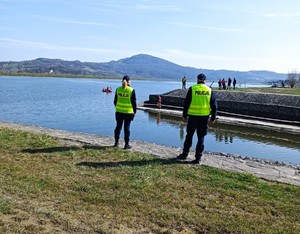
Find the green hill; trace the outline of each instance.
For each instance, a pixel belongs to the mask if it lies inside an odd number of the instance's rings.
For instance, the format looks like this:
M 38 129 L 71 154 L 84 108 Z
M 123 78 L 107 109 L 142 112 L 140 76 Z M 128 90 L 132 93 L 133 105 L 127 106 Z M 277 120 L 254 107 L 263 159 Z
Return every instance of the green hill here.
M 46 74 L 52 73 L 57 75 L 92 76 L 115 77 L 120 77 L 126 74 L 132 77 L 140 78 L 155 79 L 181 80 L 184 75 L 189 79 L 193 79 L 200 73 L 205 73 L 209 80 L 213 80 L 215 81 L 221 78 L 236 77 L 239 81 L 246 82 L 267 82 L 281 80 L 285 80 L 288 74 L 277 73 L 270 71 L 252 71 L 244 72 L 229 70 L 212 70 L 181 66 L 166 60 L 146 54 L 140 54 L 131 57 L 109 62 L 98 63 L 74 61 L 67 61 L 59 59 L 37 58 L 39 59 L 18 62 L 14 61 L 0 62 L 0 73 L 23 73 Z

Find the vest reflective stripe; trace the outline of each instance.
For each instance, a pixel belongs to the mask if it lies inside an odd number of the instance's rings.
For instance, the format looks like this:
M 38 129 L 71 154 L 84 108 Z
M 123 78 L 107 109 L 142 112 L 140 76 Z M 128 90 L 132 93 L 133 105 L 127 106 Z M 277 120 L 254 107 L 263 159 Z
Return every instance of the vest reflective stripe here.
M 188 115 L 199 116 L 209 116 L 211 111 L 210 105 L 211 93 L 211 88 L 203 84 L 198 84 L 193 86 L 192 87 L 192 96 L 191 103 L 188 110 Z
M 134 113 L 131 101 L 132 91 L 133 93 L 133 88 L 127 86 L 124 90 L 123 87 L 121 87 L 117 88 L 117 92 L 116 90 L 117 95 L 116 112 L 131 114 L 133 114 Z

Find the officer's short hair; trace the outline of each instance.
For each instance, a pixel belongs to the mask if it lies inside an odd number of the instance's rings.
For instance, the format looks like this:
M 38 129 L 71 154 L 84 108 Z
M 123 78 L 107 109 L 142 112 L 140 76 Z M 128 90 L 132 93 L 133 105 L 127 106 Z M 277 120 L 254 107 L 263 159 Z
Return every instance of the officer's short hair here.
M 199 80 L 206 80 L 206 76 L 202 73 L 198 75 L 197 78 Z

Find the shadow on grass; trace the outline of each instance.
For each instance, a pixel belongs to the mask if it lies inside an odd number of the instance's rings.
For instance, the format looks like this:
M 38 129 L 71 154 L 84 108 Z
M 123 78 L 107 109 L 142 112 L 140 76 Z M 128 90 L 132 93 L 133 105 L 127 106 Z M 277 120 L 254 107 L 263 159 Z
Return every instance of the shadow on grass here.
M 29 153 L 33 154 L 38 153 L 48 153 L 59 152 L 63 152 L 79 150 L 85 150 L 89 149 L 100 150 L 104 150 L 108 148 L 112 148 L 114 146 L 101 146 L 89 145 L 85 145 L 80 147 L 78 146 L 72 146 L 54 147 L 46 148 L 32 149 L 28 149 L 22 150 L 22 153 Z
M 157 159 L 145 160 L 131 161 L 127 161 L 107 162 L 82 162 L 75 165 L 80 166 L 84 166 L 98 168 L 112 167 L 131 166 L 139 166 L 156 165 L 154 164 L 161 165 L 180 164 L 190 164 L 190 162 L 186 161 L 181 161 L 177 160 L 174 158 L 170 159 Z

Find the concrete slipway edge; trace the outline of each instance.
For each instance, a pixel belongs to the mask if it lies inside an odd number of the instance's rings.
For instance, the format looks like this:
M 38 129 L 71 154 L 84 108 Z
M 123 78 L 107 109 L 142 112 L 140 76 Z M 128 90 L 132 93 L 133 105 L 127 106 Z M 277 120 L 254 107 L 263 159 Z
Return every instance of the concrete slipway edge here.
M 230 171 L 249 173 L 263 179 L 275 181 L 300 186 L 300 165 L 291 165 L 278 162 L 267 161 L 263 160 L 245 157 L 237 155 L 232 155 L 220 153 L 205 152 L 203 156 L 203 164 L 205 165 L 223 169 Z M 0 122 L 0 127 L 46 135 L 73 142 L 74 143 L 86 144 L 100 146 L 111 146 L 115 140 L 112 137 L 106 136 L 99 136 L 88 134 L 71 132 L 60 130 L 17 123 L 5 122 Z M 151 154 L 161 158 L 168 159 L 174 158 L 181 152 L 181 148 L 177 147 L 172 147 L 141 141 L 132 141 L 132 147 L 131 151 L 133 151 Z M 191 151 L 187 161 L 193 159 L 194 152 Z M 121 141 L 120 144 L 125 143 Z

